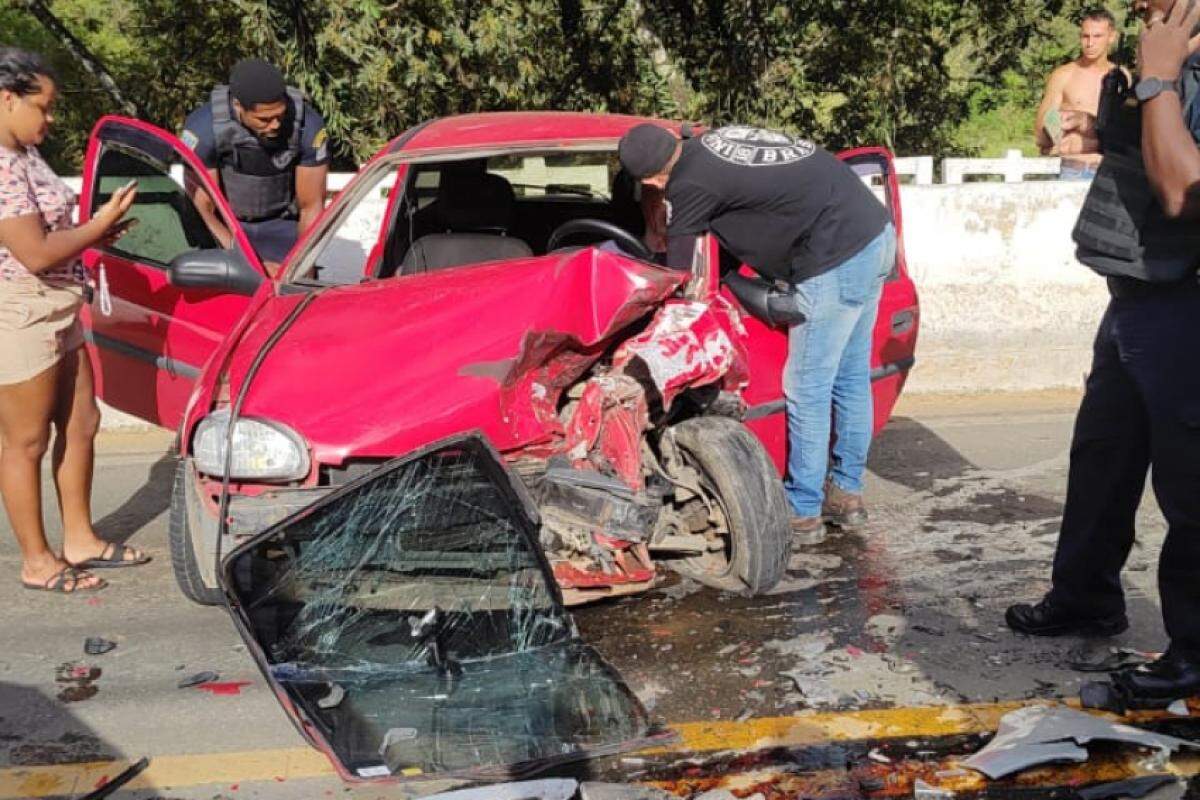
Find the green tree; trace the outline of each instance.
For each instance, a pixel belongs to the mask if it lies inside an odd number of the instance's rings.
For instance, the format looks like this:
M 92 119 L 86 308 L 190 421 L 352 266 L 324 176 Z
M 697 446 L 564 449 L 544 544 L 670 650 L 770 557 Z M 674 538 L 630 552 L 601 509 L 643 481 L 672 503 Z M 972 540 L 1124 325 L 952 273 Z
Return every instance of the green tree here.
M 969 78 L 968 115 L 956 128 L 947 143 L 949 149 L 960 153 L 996 156 L 1009 149 L 1021 149 L 1028 155 L 1038 155 L 1032 133 L 1036 112 L 1047 78 L 1055 68 L 1078 57 L 1078 20 L 1082 10 L 1098 5 L 1094 0 L 1060 0 L 1056 3 L 1030 3 L 1015 5 L 1006 19 L 998 47 L 991 42 L 986 31 L 961 45 L 959 72 Z M 1132 66 L 1137 22 L 1126 17 L 1127 4 L 1109 0 L 1103 4 L 1116 16 L 1121 34 L 1116 61 Z
M 276 61 L 327 118 L 339 168 L 352 168 L 404 129 L 433 116 L 507 109 L 569 109 L 646 114 L 716 123 L 745 120 L 795 130 L 833 147 L 882 142 L 903 153 L 974 154 L 1032 145 L 1028 129 L 1048 71 L 1075 56 L 1076 17 L 1084 0 L 878 0 L 866 4 L 837 0 L 366 0 L 54 0 L 43 3 L 112 73 L 115 83 L 145 119 L 174 130 L 239 58 L 252 54 Z M 118 111 L 118 104 L 55 37 L 23 8 L 27 0 L 11 0 L 0 12 L 5 41 L 47 51 L 63 70 L 67 103 L 52 154 L 60 168 L 77 169 L 87 132 L 98 115 Z

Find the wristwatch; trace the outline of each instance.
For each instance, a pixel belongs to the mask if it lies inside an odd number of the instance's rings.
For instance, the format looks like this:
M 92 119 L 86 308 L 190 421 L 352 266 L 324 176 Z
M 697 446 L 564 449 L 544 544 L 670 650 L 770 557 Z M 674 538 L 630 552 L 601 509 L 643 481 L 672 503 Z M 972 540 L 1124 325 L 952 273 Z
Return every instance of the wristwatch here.
M 1171 81 L 1166 81 L 1156 77 L 1141 79 L 1134 88 L 1134 94 L 1139 101 L 1144 103 L 1156 97 L 1164 91 L 1171 91 L 1181 96 L 1180 84 L 1179 80 Z

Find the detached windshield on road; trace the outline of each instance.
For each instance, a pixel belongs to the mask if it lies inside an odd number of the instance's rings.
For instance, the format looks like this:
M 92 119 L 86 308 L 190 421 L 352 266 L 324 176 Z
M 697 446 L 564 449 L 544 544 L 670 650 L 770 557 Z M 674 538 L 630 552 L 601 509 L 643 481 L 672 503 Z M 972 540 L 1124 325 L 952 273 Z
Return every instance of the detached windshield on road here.
M 231 556 L 225 571 L 227 584 L 239 607 L 236 611 L 264 654 L 269 673 L 320 731 L 333 755 L 350 774 L 367 777 L 452 773 L 511 775 L 553 763 L 602 753 L 649 735 L 647 715 L 618 677 L 579 637 L 553 590 L 547 565 L 536 550 L 536 527 L 495 456 L 476 439 L 468 439 L 388 466 L 333 495 Z

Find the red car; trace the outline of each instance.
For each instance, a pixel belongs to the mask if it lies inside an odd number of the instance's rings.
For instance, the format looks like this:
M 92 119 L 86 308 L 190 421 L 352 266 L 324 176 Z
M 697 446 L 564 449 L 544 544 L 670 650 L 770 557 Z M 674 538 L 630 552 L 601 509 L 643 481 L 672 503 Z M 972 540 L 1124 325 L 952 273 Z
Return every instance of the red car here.
M 187 597 L 204 604 L 225 601 L 259 665 L 303 734 L 350 780 L 389 779 L 445 773 L 509 778 L 555 763 L 663 740 L 631 693 L 578 635 L 563 605 L 647 590 L 661 565 L 721 589 L 758 593 L 776 585 L 788 562 L 790 513 L 779 477 L 787 452 L 781 377 L 786 335 L 751 315 L 720 276 L 732 266 L 712 237 L 700 241 L 690 272 L 669 271 L 649 261 L 637 185 L 618 169 L 616 142 L 639 118 L 596 114 L 498 113 L 438 119 L 402 134 L 366 165 L 281 265 L 261 264 L 201 163 L 175 136 L 139 121 L 108 116 L 96 126 L 86 157 L 82 213 L 86 218 L 115 188 L 137 179 L 136 225 L 120 242 L 85 257 L 98 287 L 86 323 L 99 394 L 110 405 L 178 432 L 179 463 L 171 505 L 170 542 L 177 579 Z M 881 302 L 873 360 L 877 429 L 888 419 L 913 362 L 919 310 L 901 250 Z M 902 231 L 896 177 L 887 151 L 867 148 L 841 155 L 866 179 L 876 182 Z M 201 192 L 215 200 L 216 215 L 194 202 Z
M 576 113 L 494 113 L 438 119 L 403 133 L 366 165 L 276 271 L 266 269 L 249 246 L 228 206 L 192 152 L 171 134 L 139 121 L 108 116 L 95 127 L 86 158 L 82 212 L 85 217 L 116 187 L 136 178 L 140 191 L 132 214 L 142 222 L 116 244 L 85 257 L 99 288 L 86 321 L 99 394 L 109 405 L 179 432 L 179 467 L 172 500 L 170 545 L 180 586 L 196 602 L 219 602 L 217 557 L 291 513 L 396 458 L 465 432 L 480 431 L 533 493 L 542 512 L 542 543 L 568 604 L 641 591 L 653 585 L 657 562 L 720 588 L 761 592 L 777 583 L 787 557 L 787 510 L 776 473 L 785 464 L 786 432 L 780 374 L 786 353 L 785 334 L 750 315 L 719 278 L 723 253 L 710 236 L 689 274 L 666 270 L 646 260 L 637 186 L 618 170 L 616 141 L 642 118 Z M 876 429 L 887 421 L 913 362 L 919 310 L 901 249 L 881 302 L 873 358 Z M 841 154 L 861 175 L 876 182 L 902 231 L 896 176 L 888 152 L 873 147 Z M 201 214 L 193 200 L 199 191 L 214 198 L 219 217 Z M 223 502 L 228 525 L 218 548 L 217 522 Z

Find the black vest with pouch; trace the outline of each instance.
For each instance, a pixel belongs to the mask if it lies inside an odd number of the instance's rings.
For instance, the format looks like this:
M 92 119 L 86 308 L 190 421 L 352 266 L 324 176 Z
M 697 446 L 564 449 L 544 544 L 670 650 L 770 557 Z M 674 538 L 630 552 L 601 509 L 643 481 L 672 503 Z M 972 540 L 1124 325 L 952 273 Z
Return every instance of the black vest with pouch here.
M 1168 218 L 1161 207 L 1147 176 L 1141 148 L 1141 108 L 1123 74 L 1117 69 L 1106 78 L 1097 123 L 1103 158 L 1086 198 L 1073 233 L 1078 260 L 1102 276 L 1128 278 L 1150 283 L 1174 283 L 1195 274 L 1200 264 L 1200 226 L 1196 222 Z M 1181 96 L 1186 120 L 1200 92 L 1200 60 L 1193 59 L 1183 68 L 1181 80 Z
M 287 93 L 294 117 L 291 131 L 285 147 L 275 150 L 267 150 L 255 135 L 248 130 L 232 115 L 228 87 L 220 84 L 211 93 L 214 139 L 224 192 L 237 218 L 243 221 L 255 221 L 296 215 L 295 192 L 295 169 L 300 159 L 302 128 L 305 110 L 303 93 L 289 86 Z M 279 173 L 268 176 L 248 175 L 239 169 L 240 151 L 261 150 Z

